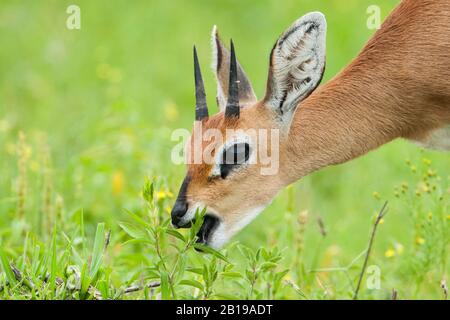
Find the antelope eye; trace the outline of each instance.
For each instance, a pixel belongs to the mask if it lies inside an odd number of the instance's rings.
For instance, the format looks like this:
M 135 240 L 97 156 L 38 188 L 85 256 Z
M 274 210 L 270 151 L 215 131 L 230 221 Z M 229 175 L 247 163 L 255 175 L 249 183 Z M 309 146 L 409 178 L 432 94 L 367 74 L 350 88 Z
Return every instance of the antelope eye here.
M 248 161 L 250 152 L 250 147 L 248 143 L 236 143 L 223 151 L 222 160 L 220 167 L 220 174 L 222 178 L 225 178 L 232 170 Z

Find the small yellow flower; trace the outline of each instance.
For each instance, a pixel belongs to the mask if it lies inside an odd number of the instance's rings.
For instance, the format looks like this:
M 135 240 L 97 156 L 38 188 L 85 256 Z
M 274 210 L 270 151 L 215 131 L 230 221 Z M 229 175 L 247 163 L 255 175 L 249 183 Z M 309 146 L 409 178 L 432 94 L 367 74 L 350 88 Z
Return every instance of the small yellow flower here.
M 396 253 L 394 249 L 390 248 L 387 251 L 386 249 L 385 256 L 386 258 L 390 258 L 394 257 Z
M 171 102 L 169 103 L 167 103 L 164 107 L 165 118 L 169 121 L 174 121 L 178 119 L 179 115 L 178 109 L 175 103 Z
M 417 237 L 416 238 L 416 244 L 419 245 L 423 245 L 425 243 L 425 239 L 419 236 Z
M 290 273 L 286 273 L 286 275 L 284 275 L 283 280 L 287 280 L 288 281 L 292 280 L 292 277 Z
M 430 169 L 427 171 L 427 173 L 428 177 L 432 177 L 436 176 L 436 171 L 434 171 Z
M 173 193 L 169 192 L 171 191 L 165 191 L 161 190 L 157 192 L 156 195 L 157 200 L 160 200 L 168 198 L 173 198 Z
M 432 220 L 433 215 L 432 212 L 429 212 L 427 215 L 428 219 L 431 220 Z
M 379 224 L 383 224 L 384 223 L 384 219 L 382 217 L 379 222 Z
M 446 218 L 448 220 L 450 220 L 450 215 L 447 215 Z
M 430 192 L 429 184 L 425 183 L 426 184 L 422 184 L 420 190 L 421 188 L 421 191 L 428 193 Z
M 122 171 L 115 171 L 112 176 L 112 190 L 113 194 L 117 196 L 118 195 L 122 193 L 124 185 L 124 175 Z
M 381 198 L 379 192 L 374 191 L 372 194 L 373 197 L 378 200 Z
M 417 167 L 414 165 L 413 164 L 410 168 L 413 173 L 415 173 L 417 171 Z
M 157 200 L 161 200 L 166 198 L 166 193 L 163 191 L 158 191 L 156 194 L 156 196 Z
M 428 166 L 431 165 L 432 161 L 429 159 L 424 158 L 423 161 L 424 164 Z
M 26 160 L 30 158 L 32 154 L 32 148 L 26 145 L 23 147 L 23 151 L 22 155 L 24 158 Z

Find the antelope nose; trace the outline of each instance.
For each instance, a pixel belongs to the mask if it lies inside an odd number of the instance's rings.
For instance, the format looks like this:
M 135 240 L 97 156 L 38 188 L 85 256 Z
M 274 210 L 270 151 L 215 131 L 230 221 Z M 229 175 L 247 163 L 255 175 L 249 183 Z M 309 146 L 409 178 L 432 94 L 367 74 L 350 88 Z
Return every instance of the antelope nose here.
M 182 228 L 189 227 L 191 223 L 183 223 L 182 220 L 183 216 L 186 214 L 188 207 L 187 203 L 185 202 L 180 201 L 176 201 L 174 206 L 171 212 L 172 224 L 175 228 Z

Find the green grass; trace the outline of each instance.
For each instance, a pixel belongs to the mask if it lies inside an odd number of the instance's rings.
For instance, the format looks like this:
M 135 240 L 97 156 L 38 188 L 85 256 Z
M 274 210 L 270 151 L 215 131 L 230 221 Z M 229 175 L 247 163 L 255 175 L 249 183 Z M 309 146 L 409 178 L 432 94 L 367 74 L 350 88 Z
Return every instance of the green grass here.
M 224 39 L 233 38 L 241 61 L 253 82 L 258 96 L 262 96 L 265 85 L 269 52 L 277 36 L 296 18 L 308 11 L 322 10 L 328 18 L 328 61 L 324 82 L 331 78 L 354 57 L 373 32 L 365 27 L 366 9 L 373 1 L 350 0 L 320 1 L 245 1 L 217 1 L 111 2 L 78 1 L 81 11 L 81 31 L 65 29 L 66 7 L 73 2 L 60 1 L 34 2 L 2 1 L 0 5 L 0 128 L 0 299 L 206 299 L 229 298 L 310 299 L 350 299 L 357 283 L 375 216 L 385 201 L 389 201 L 389 212 L 378 229 L 368 264 L 380 272 L 380 289 L 369 289 L 373 269 L 368 268 L 359 293 L 360 299 L 389 299 L 394 288 L 400 299 L 444 299 L 441 281 L 448 280 L 450 231 L 448 154 L 422 150 L 406 141 L 396 141 L 347 164 L 322 170 L 289 187 L 280 194 L 270 207 L 220 251 L 196 252 L 194 242 L 195 230 L 173 230 L 169 224 L 169 213 L 185 169 L 170 163 L 171 133 L 174 128 L 191 128 L 194 115 L 193 77 L 191 56 L 192 44 L 196 43 L 203 67 L 209 104 L 214 105 L 215 84 L 206 67 L 210 62 L 209 33 L 213 24 L 217 24 Z M 377 0 L 385 17 L 398 1 Z M 318 218 L 324 224 L 324 231 L 319 227 Z

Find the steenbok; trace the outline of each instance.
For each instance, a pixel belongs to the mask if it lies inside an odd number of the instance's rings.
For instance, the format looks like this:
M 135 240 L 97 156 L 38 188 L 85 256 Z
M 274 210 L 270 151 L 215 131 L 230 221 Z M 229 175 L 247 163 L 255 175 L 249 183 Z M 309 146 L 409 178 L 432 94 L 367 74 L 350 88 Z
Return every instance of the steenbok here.
M 271 52 L 266 92 L 263 98 L 258 100 L 242 67 L 237 61 L 232 42 L 230 52 L 221 41 L 215 27 L 212 34 L 214 57 L 213 66 L 218 84 L 217 101 L 221 112 L 209 117 L 197 54 L 194 49 L 196 99 L 196 115 L 193 133 L 187 145 L 186 155 L 189 160 L 187 173 L 172 211 L 172 222 L 175 227 L 189 227 L 197 209 L 206 208 L 206 215 L 198 236 L 198 242 L 219 248 L 266 207 L 281 189 L 320 168 L 349 161 L 397 138 L 404 138 L 435 149 L 450 150 L 450 0 L 404 0 L 391 14 L 353 62 L 328 83 L 316 90 L 323 76 L 325 65 L 327 24 L 324 15 L 318 12 L 309 13 L 296 21 L 280 36 Z M 274 162 L 270 164 L 273 170 L 264 171 L 268 165 L 263 159 L 263 154 Z

